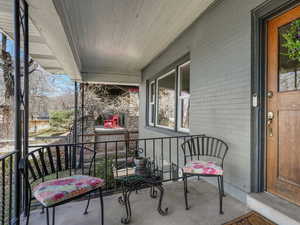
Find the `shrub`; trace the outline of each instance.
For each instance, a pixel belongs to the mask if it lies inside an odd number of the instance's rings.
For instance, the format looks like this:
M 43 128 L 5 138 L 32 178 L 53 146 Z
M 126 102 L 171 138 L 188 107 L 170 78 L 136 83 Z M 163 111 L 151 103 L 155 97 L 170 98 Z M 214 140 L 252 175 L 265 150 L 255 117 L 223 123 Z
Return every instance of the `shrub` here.
M 73 111 L 69 110 L 65 110 L 67 111 L 54 111 L 50 113 L 50 125 L 52 128 L 61 129 L 69 129 L 73 121 Z

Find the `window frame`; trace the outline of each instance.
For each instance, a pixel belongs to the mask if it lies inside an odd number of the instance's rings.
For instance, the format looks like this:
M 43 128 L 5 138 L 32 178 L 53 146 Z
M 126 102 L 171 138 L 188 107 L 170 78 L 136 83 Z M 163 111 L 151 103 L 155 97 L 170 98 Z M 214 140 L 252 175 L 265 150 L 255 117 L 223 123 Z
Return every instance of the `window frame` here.
M 175 130 L 177 124 L 176 123 L 176 115 L 177 111 L 176 100 L 177 97 L 176 92 L 176 87 L 177 79 L 176 69 L 173 69 L 168 72 L 160 76 L 156 79 L 155 85 L 156 93 L 155 110 L 155 127 L 163 128 L 166 129 L 171 130 Z M 159 105 L 158 98 L 159 98 L 158 93 L 159 95 L 158 90 L 159 89 L 158 86 L 159 80 L 160 80 L 168 76 L 172 75 L 173 73 L 175 76 L 174 82 L 175 92 L 174 100 L 175 104 L 174 106 L 174 110 L 175 116 L 174 114 L 175 122 L 174 127 L 170 127 L 158 124 L 158 109 L 159 111 L 158 103 Z
M 185 66 L 188 65 L 190 66 L 191 64 L 191 60 L 189 60 L 184 63 L 179 65 L 178 66 L 178 74 L 177 79 L 178 77 L 177 83 L 178 81 L 177 96 L 178 99 L 177 104 L 177 116 L 178 114 L 177 123 L 177 130 L 183 132 L 187 133 L 190 132 L 190 122 L 189 124 L 189 128 L 185 128 L 181 127 L 182 118 L 181 111 L 182 113 L 182 108 L 181 103 L 180 105 L 182 99 L 187 99 L 190 101 L 191 94 L 190 92 L 188 96 L 181 96 L 180 89 L 181 91 L 181 77 L 180 68 Z M 190 88 L 190 84 L 189 82 L 189 86 Z M 190 77 L 190 74 L 189 75 Z M 190 117 L 189 118 L 190 120 Z
M 181 128 L 181 107 L 179 101 L 184 98 L 191 98 L 191 92 L 188 97 L 184 97 L 180 96 L 180 67 L 184 66 L 188 64 L 191 65 L 190 53 L 188 53 L 175 62 L 168 66 L 152 78 L 146 81 L 147 86 L 146 87 L 147 92 L 146 101 L 146 126 L 150 128 L 155 128 L 167 131 L 178 132 L 186 134 L 190 132 L 190 122 L 189 124 L 189 128 Z M 163 126 L 158 124 L 158 81 L 163 78 L 173 73 L 175 73 L 175 94 L 174 98 L 175 104 L 175 122 L 174 127 Z M 154 99 L 154 109 L 155 113 L 154 118 L 154 123 L 151 123 L 151 107 L 150 103 L 151 99 L 151 85 L 154 83 L 155 94 Z
M 155 125 L 156 109 L 156 81 L 154 80 L 150 82 L 149 83 L 149 97 L 147 105 L 148 103 L 148 125 L 154 127 Z M 153 103 L 151 100 L 153 92 L 152 94 L 152 92 L 151 85 L 154 84 L 154 94 Z M 152 104 L 154 108 L 154 113 L 152 116 L 152 106 L 151 108 Z M 154 117 L 153 121 L 154 121 L 152 124 L 152 118 Z

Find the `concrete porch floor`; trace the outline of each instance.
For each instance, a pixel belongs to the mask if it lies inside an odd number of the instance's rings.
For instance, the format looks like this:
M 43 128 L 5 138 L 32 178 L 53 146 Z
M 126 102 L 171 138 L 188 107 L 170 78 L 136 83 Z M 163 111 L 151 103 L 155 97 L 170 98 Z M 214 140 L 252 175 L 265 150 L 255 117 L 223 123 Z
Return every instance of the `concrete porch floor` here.
M 133 193 L 131 197 L 132 215 L 132 219 L 130 224 L 135 225 L 207 225 L 220 225 L 248 212 L 249 210 L 244 203 L 242 203 L 228 195 L 224 199 L 224 215 L 219 215 L 218 210 L 218 193 L 216 188 L 204 181 L 189 181 L 189 197 L 191 209 L 186 211 L 184 206 L 183 187 L 182 182 L 167 183 L 164 185 L 165 189 L 165 193 L 163 203 L 163 208 L 168 207 L 169 211 L 168 215 L 162 217 L 156 210 L 159 199 L 151 199 L 148 190 L 142 190 L 137 194 Z M 73 202 L 56 208 L 56 225 L 96 225 L 100 224 L 100 204 L 99 199 L 92 199 L 88 215 L 82 215 L 87 201 Z M 121 224 L 120 220 L 125 213 L 124 209 L 119 205 L 118 200 L 119 194 L 104 197 L 105 212 L 105 225 L 116 225 Z M 30 225 L 39 225 L 46 224 L 46 214 L 40 214 L 40 210 L 36 210 L 31 213 L 30 221 Z

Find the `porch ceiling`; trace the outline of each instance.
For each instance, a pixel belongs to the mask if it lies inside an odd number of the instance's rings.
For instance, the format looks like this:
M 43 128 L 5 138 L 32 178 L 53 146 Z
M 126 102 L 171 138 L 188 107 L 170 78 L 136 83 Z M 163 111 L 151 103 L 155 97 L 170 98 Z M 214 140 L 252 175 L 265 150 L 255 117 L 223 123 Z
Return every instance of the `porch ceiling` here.
M 80 79 L 84 81 L 95 82 L 139 84 L 141 71 L 146 66 L 158 55 L 208 7 L 215 0 L 95 0 L 83 1 L 79 0 L 28 0 L 31 20 L 34 25 L 32 29 L 31 48 L 34 49 L 34 39 L 38 38 L 42 45 L 34 55 L 39 62 L 50 60 L 57 60 L 60 65 L 53 65 L 61 68 L 75 79 Z M 9 0 L 2 0 L 0 7 L 0 14 L 3 14 L 2 4 L 11 4 Z
M 160 1 L 154 0 L 92 0 L 87 1 L 77 0 L 53 0 L 68 33 L 69 39 L 72 43 L 73 49 L 79 57 L 82 66 L 81 71 L 85 73 L 118 74 L 139 74 L 140 70 L 144 67 L 165 48 L 188 26 L 204 11 L 213 0 L 182 0 L 178 1 L 170 0 L 164 0 Z

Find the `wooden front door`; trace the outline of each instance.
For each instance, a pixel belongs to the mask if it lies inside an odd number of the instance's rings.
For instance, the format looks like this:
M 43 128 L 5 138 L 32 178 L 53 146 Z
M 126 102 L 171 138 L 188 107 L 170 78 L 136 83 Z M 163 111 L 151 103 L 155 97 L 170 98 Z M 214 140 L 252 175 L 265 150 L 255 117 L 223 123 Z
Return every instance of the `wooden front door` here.
M 295 33 L 296 22 L 300 24 L 300 5 L 269 21 L 267 25 L 268 29 L 268 58 L 267 89 L 268 93 L 267 102 L 267 155 L 266 159 L 267 181 L 267 191 L 295 203 L 300 205 L 300 61 L 292 57 L 297 54 L 293 54 L 292 47 L 289 56 L 288 49 L 285 45 L 287 42 L 286 36 L 290 34 L 294 41 L 300 40 L 300 28 L 297 28 Z M 288 46 L 293 46 L 290 42 Z

